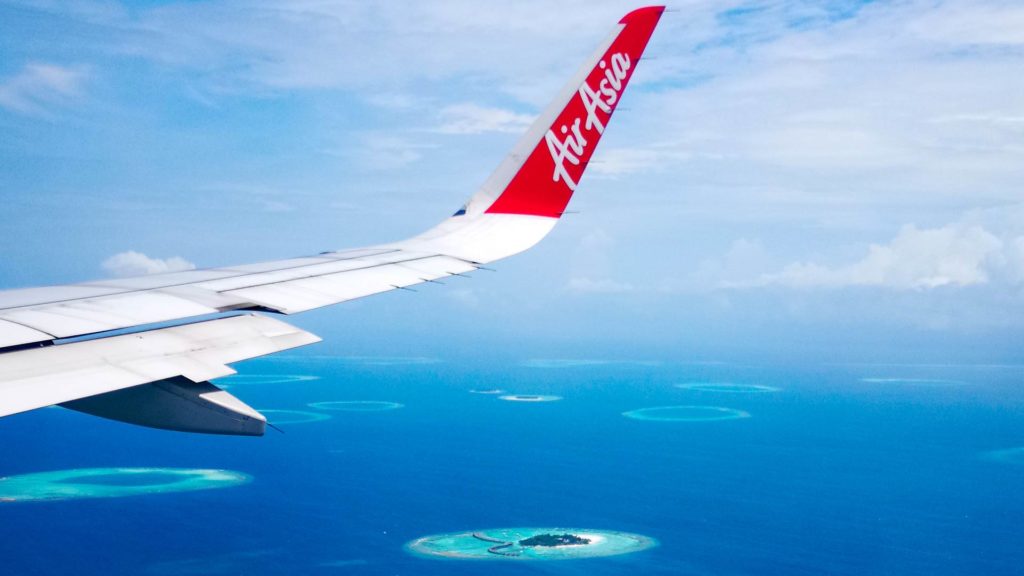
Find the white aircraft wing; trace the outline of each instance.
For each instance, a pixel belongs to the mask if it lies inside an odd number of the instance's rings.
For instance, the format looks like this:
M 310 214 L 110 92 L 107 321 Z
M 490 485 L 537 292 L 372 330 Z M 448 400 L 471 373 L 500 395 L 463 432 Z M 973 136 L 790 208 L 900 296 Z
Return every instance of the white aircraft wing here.
M 0 417 L 55 404 L 102 416 L 159 428 L 229 434 L 263 434 L 265 423 L 263 416 L 206 381 L 234 372 L 226 364 L 317 341 L 317 337 L 279 321 L 238 311 L 252 311 L 290 314 L 469 272 L 532 247 L 553 228 L 566 207 L 664 9 L 650 6 L 629 13 L 543 112 L 493 174 L 460 210 L 431 230 L 405 241 L 359 249 L 325 252 L 318 255 L 245 265 L 0 292 Z

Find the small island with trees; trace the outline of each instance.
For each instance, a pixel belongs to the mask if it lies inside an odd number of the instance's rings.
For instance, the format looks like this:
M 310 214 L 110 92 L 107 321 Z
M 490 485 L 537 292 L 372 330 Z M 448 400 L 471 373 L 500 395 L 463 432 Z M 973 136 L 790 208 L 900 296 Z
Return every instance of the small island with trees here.
M 578 559 L 619 555 L 647 549 L 658 545 L 656 540 L 638 534 L 594 529 L 580 529 L 563 526 L 559 527 L 525 527 L 495 528 L 475 531 L 455 532 L 426 536 L 410 542 L 406 546 L 407 550 L 418 555 L 456 559 L 498 559 L 514 561 L 537 561 Z
M 567 533 L 559 535 L 553 534 L 544 534 L 536 535 L 530 538 L 519 540 L 518 545 L 525 547 L 553 547 L 590 544 L 591 540 L 586 538 Z
M 566 533 L 560 535 L 548 533 L 535 535 L 517 542 L 513 541 L 508 542 L 476 532 L 472 534 L 473 538 L 495 544 L 486 550 L 490 553 L 501 556 L 519 556 L 521 553 L 512 548 L 517 545 L 524 548 L 535 547 L 546 547 L 551 548 L 564 546 L 585 545 L 591 543 L 590 539 Z

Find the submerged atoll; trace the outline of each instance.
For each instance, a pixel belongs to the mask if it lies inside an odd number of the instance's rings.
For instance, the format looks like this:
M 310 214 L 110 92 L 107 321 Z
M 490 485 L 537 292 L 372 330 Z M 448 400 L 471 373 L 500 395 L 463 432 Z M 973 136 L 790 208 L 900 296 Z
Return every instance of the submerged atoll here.
M 404 405 L 396 402 L 384 401 L 355 400 L 351 401 L 333 401 L 310 403 L 308 406 L 315 409 L 326 410 L 345 411 L 360 412 L 383 411 L 393 410 L 403 408 Z
M 472 389 L 468 391 L 473 394 L 490 395 L 498 395 L 505 394 L 506 390 L 494 388 L 496 389 Z
M 266 416 L 269 423 L 276 425 L 281 425 L 302 424 L 327 420 L 332 417 L 328 414 L 306 411 L 282 409 L 259 409 L 258 411 Z
M 240 472 L 212 469 L 150 468 L 84 468 L 25 474 L 0 478 L 0 502 L 25 502 L 48 501 L 87 498 L 109 498 L 147 494 L 191 491 L 230 487 L 250 482 L 251 477 Z
M 217 378 L 212 382 L 222 388 L 226 388 L 236 385 L 257 385 L 276 384 L 300 382 L 307 382 L 319 380 L 319 376 L 311 375 L 289 374 L 270 374 L 235 374 L 221 378 Z
M 751 416 L 748 412 L 730 408 L 714 406 L 698 406 L 687 405 L 683 406 L 667 406 L 644 408 L 621 413 L 628 418 L 639 420 L 669 422 L 700 422 L 730 420 L 747 418 Z
M 860 379 L 860 382 L 870 384 L 888 384 L 918 386 L 956 386 L 965 385 L 966 382 L 955 380 L 944 379 L 922 378 L 886 377 L 866 377 Z
M 360 364 L 367 366 L 385 366 L 418 365 L 433 364 L 440 363 L 441 359 L 430 357 L 403 357 L 381 356 L 343 356 L 339 357 L 327 357 L 331 359 L 347 363 Z
M 623 366 L 654 367 L 662 365 L 660 361 L 637 360 L 582 359 L 548 359 L 538 358 L 536 359 L 530 359 L 520 362 L 521 366 L 529 368 L 549 369 L 582 368 L 610 366 Z
M 752 384 L 743 384 L 727 382 L 688 382 L 684 383 L 675 384 L 675 388 L 701 392 L 730 393 L 761 393 L 778 392 L 780 388 L 772 386 Z
M 562 396 L 550 395 L 534 395 L 517 394 L 513 395 L 503 395 L 499 397 L 500 400 L 516 402 L 549 402 L 561 400 Z
M 476 531 L 433 535 L 417 539 L 407 544 L 406 549 L 414 554 L 435 558 L 493 560 L 561 560 L 608 556 L 631 553 L 657 546 L 657 540 L 641 535 L 621 532 L 586 529 L 548 528 L 502 528 Z
M 982 458 L 989 461 L 1007 464 L 1024 466 L 1024 447 L 1015 447 L 1011 448 L 988 451 L 981 454 Z
M 607 360 L 593 359 L 530 359 L 520 362 L 522 366 L 530 368 L 541 368 L 545 369 L 558 368 L 572 368 L 598 366 L 603 366 L 611 363 Z

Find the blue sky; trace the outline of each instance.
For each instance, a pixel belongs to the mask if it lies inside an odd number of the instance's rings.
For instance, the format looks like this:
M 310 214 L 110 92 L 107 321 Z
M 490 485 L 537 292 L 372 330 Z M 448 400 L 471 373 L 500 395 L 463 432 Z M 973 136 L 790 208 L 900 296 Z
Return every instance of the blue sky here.
M 517 355 L 610 356 L 712 360 L 762 357 L 829 361 L 1018 362 L 1024 326 L 1024 6 L 1011 2 L 687 2 L 672 4 L 647 52 L 655 58 L 642 64 L 571 206 L 574 211 L 541 246 L 472 279 L 414 293 L 388 294 L 293 318 L 328 339 L 321 351 L 394 354 L 468 354 L 484 349 Z M 472 2 L 444 2 L 0 2 L 0 242 L 0 285 L 14 288 L 192 265 L 206 267 L 293 256 L 405 238 L 450 214 L 486 178 L 531 119 L 633 3 L 617 2 Z

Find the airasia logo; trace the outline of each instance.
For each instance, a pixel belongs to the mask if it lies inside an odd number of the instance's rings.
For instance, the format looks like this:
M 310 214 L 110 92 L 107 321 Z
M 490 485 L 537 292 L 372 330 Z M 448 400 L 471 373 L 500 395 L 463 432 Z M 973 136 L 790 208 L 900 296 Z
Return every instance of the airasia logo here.
M 572 165 L 579 165 L 584 152 L 588 146 L 588 141 L 584 134 L 596 131 L 598 137 L 603 133 L 604 125 L 597 113 L 598 110 L 610 115 L 613 107 L 618 100 L 631 64 L 628 54 L 616 53 L 609 58 L 610 66 L 602 59 L 598 65 L 605 73 L 596 90 L 585 80 L 578 92 L 586 111 L 585 118 L 576 117 L 571 124 L 563 124 L 559 129 L 563 139 L 557 135 L 553 128 L 548 130 L 545 136 L 545 141 L 554 164 L 553 181 L 564 181 L 570 190 L 575 190 L 577 184 L 568 173 L 566 162 Z

